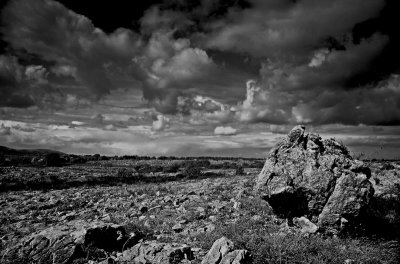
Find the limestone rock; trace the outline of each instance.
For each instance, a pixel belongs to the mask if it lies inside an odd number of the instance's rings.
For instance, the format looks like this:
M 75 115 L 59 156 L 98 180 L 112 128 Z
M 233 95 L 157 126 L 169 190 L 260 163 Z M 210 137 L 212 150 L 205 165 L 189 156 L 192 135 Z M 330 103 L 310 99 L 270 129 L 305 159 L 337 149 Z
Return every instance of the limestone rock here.
M 180 263 L 185 260 L 189 260 L 193 259 L 191 249 L 189 246 L 182 244 L 165 243 L 161 243 L 154 241 L 148 241 L 137 244 L 128 250 L 124 251 L 121 257 L 119 257 L 117 263 L 124 263 L 147 264 L 175 264 Z
M 305 133 L 305 126 L 296 126 L 277 146 L 272 149 L 268 155 L 264 166 L 256 181 L 256 190 L 271 206 L 279 216 L 289 218 L 304 216 L 316 223 L 324 230 L 335 232 L 342 230 L 341 219 L 345 219 L 351 224 L 355 222 L 362 212 L 368 205 L 374 191 L 372 184 L 369 180 L 371 173 L 369 168 L 360 161 L 353 160 L 347 148 L 333 139 L 322 140 L 318 134 Z
M 221 259 L 220 264 L 249 264 L 251 263 L 250 256 L 249 252 L 246 250 L 233 250 L 235 251 L 230 252 Z
M 313 223 L 308 219 L 305 217 L 302 217 L 298 218 L 294 218 L 293 221 L 294 224 L 299 227 L 301 232 L 305 234 L 312 234 L 317 232 L 318 228 L 318 226 Z
M 220 239 L 216 240 L 210 250 L 204 258 L 201 264 L 242 264 L 251 263 L 251 257 L 248 251 L 244 250 L 234 250 L 234 243 L 230 240 L 225 237 L 221 237 Z
M 64 225 L 51 227 L 40 232 L 28 236 L 22 239 L 17 245 L 2 253 L 3 260 L 13 263 L 34 263 L 41 264 L 50 263 L 59 264 L 70 263 L 75 259 L 87 256 L 87 250 L 97 249 L 101 252 L 105 252 L 120 251 L 128 238 L 126 232 L 122 226 L 100 222 L 89 223 L 82 221 L 74 221 Z

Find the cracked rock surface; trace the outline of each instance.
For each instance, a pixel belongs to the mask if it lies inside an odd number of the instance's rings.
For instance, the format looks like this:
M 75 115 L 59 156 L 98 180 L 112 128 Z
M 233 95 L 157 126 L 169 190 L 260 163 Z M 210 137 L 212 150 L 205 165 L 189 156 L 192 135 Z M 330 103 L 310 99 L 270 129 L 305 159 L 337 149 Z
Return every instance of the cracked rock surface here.
M 51 263 L 55 263 L 59 264 L 70 263 L 74 260 L 86 255 L 89 248 L 95 248 L 100 251 L 107 252 L 116 251 L 120 250 L 128 238 L 123 227 L 119 225 L 97 222 L 73 221 L 64 225 L 51 227 L 25 237 L 15 246 L 7 250 L 3 255 L 3 260 L 10 261 L 19 261 L 22 263 L 36 263 L 40 264 Z
M 149 263 L 156 264 L 170 264 L 181 263 L 185 260 L 189 260 L 193 259 L 190 247 L 186 245 L 182 244 L 170 243 L 160 243 L 156 241 L 149 241 L 140 243 L 128 250 L 124 251 L 122 256 L 118 258 L 117 262 L 124 263 L 130 263 L 145 264 Z
M 306 216 L 319 226 L 323 230 L 334 233 L 340 232 L 347 226 L 353 224 L 368 205 L 374 193 L 373 185 L 369 180 L 372 171 L 360 161 L 354 160 L 345 146 L 333 139 L 322 140 L 318 134 L 305 133 L 305 126 L 296 126 L 276 147 L 272 149 L 268 155 L 264 166 L 258 177 L 255 189 L 271 206 L 278 215 L 289 218 Z
M 251 263 L 251 258 L 249 252 L 246 250 L 234 250 L 234 243 L 230 240 L 225 237 L 221 237 L 221 238 L 215 241 L 212 247 L 203 260 L 201 264 L 242 264 Z

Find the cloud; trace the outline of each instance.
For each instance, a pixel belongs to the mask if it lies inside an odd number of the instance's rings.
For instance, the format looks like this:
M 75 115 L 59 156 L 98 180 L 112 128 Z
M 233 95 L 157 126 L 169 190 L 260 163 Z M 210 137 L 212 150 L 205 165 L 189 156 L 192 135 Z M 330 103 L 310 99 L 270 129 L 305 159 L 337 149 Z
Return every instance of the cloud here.
M 185 14 L 177 11 L 171 10 L 160 10 L 160 6 L 153 6 L 146 11 L 144 15 L 140 20 L 141 26 L 141 31 L 146 33 L 150 33 L 162 29 L 167 29 L 167 30 L 178 27 L 188 26 L 193 24 L 186 16 Z
M 21 0 L 11 0 L 2 12 L 3 29 L 2 27 L 3 38 L 15 49 L 22 49 L 35 56 L 54 65 L 50 70 L 54 71 L 52 77 L 69 76 L 73 77 L 77 83 L 81 85 L 80 89 L 76 90 L 67 87 L 63 87 L 65 93 L 71 92 L 91 98 L 96 98 L 106 94 L 117 86 L 118 82 L 114 79 L 118 67 L 128 67 L 131 59 L 136 54 L 140 40 L 131 30 L 120 29 L 108 35 L 101 30 L 95 27 L 89 19 L 66 8 L 58 2 L 50 0 L 41 0 L 28 2 Z M 31 78 L 42 81 L 41 76 L 48 75 L 40 65 L 26 68 L 26 74 Z M 58 83 L 64 80 L 59 78 Z M 120 74 L 120 79 L 125 79 Z
M 117 128 L 112 124 L 108 124 L 110 125 L 106 125 L 105 128 L 104 126 L 105 130 L 112 131 L 117 131 Z
M 237 131 L 237 130 L 231 127 L 227 127 L 219 126 L 215 128 L 214 133 L 216 135 L 236 135 Z
M 399 116 L 398 96 L 397 77 L 383 74 L 373 82 L 366 82 L 365 76 L 391 41 L 389 37 L 381 33 L 372 33 L 366 37 L 353 39 L 352 31 L 357 24 L 377 16 L 385 4 L 383 0 L 286 1 L 250 0 L 247 5 L 234 1 L 201 1 L 197 4 L 188 4 L 181 1 L 171 1 L 149 8 L 140 21 L 141 28 L 138 33 L 126 28 L 120 28 L 109 34 L 96 27 L 91 20 L 68 9 L 58 2 L 51 0 L 40 0 L 28 2 L 21 0 L 11 0 L 2 12 L 2 35 L 14 54 L 28 53 L 23 62 L 12 56 L 0 56 L 0 106 L 17 107 L 32 107 L 60 109 L 88 107 L 93 100 L 106 100 L 118 91 L 131 89 L 138 94 L 131 103 L 120 92 L 119 100 L 114 100 L 115 107 L 134 107 L 138 104 L 145 108 L 153 108 L 163 115 L 190 116 L 188 123 L 210 129 L 217 125 L 227 126 L 236 123 L 294 124 L 298 123 L 321 124 L 335 123 L 352 124 L 398 124 Z M 154 131 L 164 131 L 167 121 L 156 119 Z M 107 125 L 111 124 L 99 117 L 89 122 Z M 243 86 L 247 79 L 255 80 L 247 83 L 245 91 Z M 112 124 L 119 128 L 127 124 Z
M 50 106 L 56 108 L 62 106 L 66 101 L 66 96 L 57 89 L 48 85 L 48 72 L 46 68 L 40 65 L 21 65 L 17 57 L 9 55 L 0 55 L 0 106 L 6 107 L 23 108 L 31 107 L 37 105 L 45 108 Z
M 373 84 L 352 88 L 348 86 L 352 76 L 364 70 L 380 52 L 387 41 L 387 37 L 380 35 L 375 35 L 369 39 L 365 40 L 358 45 L 347 43 L 344 50 L 317 50 L 311 60 L 302 64 L 292 64 L 269 61 L 260 69 L 261 81 L 247 81 L 246 99 L 234 108 L 235 119 L 246 123 L 263 122 L 275 124 L 293 124 L 302 123 L 325 124 L 329 123 L 358 124 L 393 124 L 399 121 L 399 107 L 388 98 L 398 98 L 398 90 L 392 87 L 397 87 L 398 78 L 394 75 L 389 79 L 378 84 Z M 381 105 L 383 101 L 389 102 L 384 107 Z M 390 83 L 391 89 L 386 88 Z
M 71 122 L 71 125 L 74 126 L 82 126 L 86 124 L 85 122 L 79 121 L 75 121 L 75 120 Z
M 178 104 L 178 112 L 195 115 L 191 120 L 193 124 L 208 123 L 217 121 L 228 123 L 234 120 L 246 123 L 263 122 L 278 124 L 314 123 L 321 124 L 332 122 L 351 124 L 367 123 L 376 124 L 380 122 L 378 117 L 374 120 L 367 120 L 360 114 L 356 114 L 352 117 L 340 117 L 341 106 L 347 111 L 359 108 L 354 100 L 347 100 L 346 105 L 340 102 L 345 98 L 364 93 L 366 98 L 380 88 L 370 88 L 378 85 L 362 82 L 359 76 L 364 75 L 390 42 L 388 37 L 378 33 L 355 42 L 352 37 L 352 30 L 356 24 L 378 15 L 385 4 L 383 0 L 374 0 L 349 2 L 344 0 L 328 1 L 281 1 L 283 2 L 253 0 L 247 8 L 228 7 L 229 11 L 221 16 L 200 22 L 198 26 L 207 30 L 198 32 L 172 45 L 175 41 L 165 34 L 153 35 L 152 53 L 163 58 L 169 58 L 169 64 L 163 60 L 156 61 L 152 69 L 155 76 L 175 72 L 174 76 L 182 76 L 188 71 L 197 76 L 190 66 L 181 74 L 174 70 L 173 55 L 167 55 L 169 50 L 177 50 L 173 47 L 191 47 L 187 54 L 193 54 L 193 45 L 199 45 L 203 49 L 215 49 L 225 52 L 248 54 L 263 61 L 259 79 L 247 85 L 245 100 L 241 101 L 237 82 L 234 93 L 224 93 L 232 99 L 223 107 L 211 101 L 208 109 L 197 103 L 193 97 L 183 95 L 179 88 L 174 94 L 157 91 L 153 93 L 161 97 L 158 110 L 170 112 L 169 106 Z M 167 27 L 181 30 L 196 23 L 194 17 L 204 16 L 212 9 L 202 8 L 203 13 L 199 11 L 199 6 L 191 8 L 185 18 L 179 8 L 185 11 L 184 4 L 177 3 L 173 11 L 156 7 L 150 10 L 145 17 L 148 24 L 161 25 L 163 21 Z M 188 87 L 183 78 L 176 84 L 166 75 L 156 81 L 160 88 L 164 86 L 179 87 L 183 83 L 186 91 Z M 206 90 L 196 87 L 198 93 L 216 101 L 225 99 L 221 93 L 212 94 L 210 89 Z M 213 67 L 216 63 L 213 59 L 207 67 L 218 73 L 218 67 Z M 191 82 L 198 85 L 201 81 L 192 78 Z M 397 106 L 393 105 L 393 113 L 397 113 Z M 216 82 L 211 73 L 209 80 Z M 198 62 L 207 62 L 196 57 Z M 392 115 L 392 120 L 396 120 L 396 115 Z M 358 8 L 362 1 L 363 9 Z M 205 77 L 200 75 L 199 80 Z M 234 80 L 226 75 L 227 79 Z
M 241 133 L 229 138 L 217 135 L 210 135 L 209 130 L 203 132 L 201 128 L 199 133 L 186 133 L 180 128 L 172 132 L 160 134 L 152 132 L 151 126 L 132 126 L 117 129 L 112 127 L 107 128 L 88 125 L 84 127 L 71 127 L 67 125 L 59 125 L 40 123 L 29 123 L 6 120 L 0 120 L 0 124 L 11 128 L 11 135 L 2 137 L 2 145 L 18 148 L 45 148 L 53 149 L 68 153 L 90 154 L 99 153 L 106 155 L 161 155 L 194 156 L 202 155 L 229 156 L 265 157 L 270 149 L 289 132 L 292 126 L 288 125 L 247 124 L 239 127 Z M 391 158 L 398 157 L 399 127 L 395 126 L 384 127 L 378 126 L 347 126 L 336 124 L 335 125 L 307 126 L 307 130 L 320 133 L 323 138 L 335 138 L 350 146 L 352 151 L 363 152 L 367 154 L 374 154 L 373 157 L 382 157 Z M 35 128 L 35 131 L 25 131 L 14 128 L 18 126 Z
M 166 114 L 175 114 L 181 111 L 179 108 L 179 97 L 185 97 L 192 98 L 198 95 L 213 95 L 219 96 L 218 89 L 224 89 L 233 90 L 237 88 L 237 80 L 243 81 L 246 78 L 234 74 L 216 64 L 206 51 L 192 46 L 191 41 L 185 38 L 174 39 L 173 35 L 174 31 L 157 31 L 152 34 L 147 46 L 145 54 L 140 57 L 136 57 L 135 60 L 142 69 L 145 69 L 147 76 L 144 82 L 144 86 L 143 95 L 157 111 Z
M 186 48 L 176 54 L 167 61 L 161 58 L 155 61 L 152 66 L 152 71 L 158 78 L 162 78 L 163 80 L 158 82 L 159 87 L 162 88 L 167 84 L 168 79 L 184 80 L 190 78 L 194 76 L 201 76 L 207 73 L 207 66 L 212 65 L 212 60 L 208 56 L 206 52 L 200 49 L 196 48 Z
M 0 106 L 19 107 L 28 107 L 34 105 L 33 99 L 25 92 L 24 87 L 26 86 L 24 72 L 24 67 L 19 64 L 16 57 L 1 55 L 0 56 Z
M 322 65 L 326 60 L 330 52 L 329 49 L 325 49 L 327 48 L 323 49 L 322 49 L 315 52 L 313 57 L 308 65 L 310 67 L 318 67 Z
M 249 53 L 254 56 L 283 57 L 290 58 L 294 55 L 304 57 L 316 47 L 320 46 L 322 41 L 332 37 L 340 37 L 344 34 L 349 33 L 355 24 L 376 16 L 385 4 L 383 0 L 364 0 L 348 1 L 344 0 L 326 1 L 280 1 L 266 0 L 251 0 L 252 7 L 245 9 L 232 9 L 227 16 L 217 21 L 213 21 L 207 26 L 212 29 L 209 34 L 202 34 L 205 47 Z
M 104 117 L 102 114 L 98 114 L 91 117 L 91 118 L 95 123 L 102 124 L 105 118 Z
M 160 13 L 153 8 L 148 11 L 142 20 L 143 36 L 128 29 L 120 28 L 109 34 L 96 27 L 91 20 L 68 9 L 58 2 L 51 0 L 41 0 L 28 2 L 21 0 L 11 0 L 2 12 L 2 20 L 4 25 L 2 29 L 3 38 L 14 50 L 23 50 L 49 65 L 48 69 L 42 65 L 32 65 L 25 70 L 29 79 L 43 85 L 47 84 L 45 91 L 35 98 L 31 104 L 43 106 L 51 101 L 57 101 L 56 105 L 62 105 L 71 95 L 96 100 L 108 95 L 111 91 L 119 88 L 142 89 L 144 99 L 159 112 L 172 114 L 177 112 L 178 97 L 182 95 L 194 96 L 194 91 L 199 94 L 208 94 L 215 93 L 216 86 L 231 87 L 238 77 L 217 65 L 205 50 L 194 46 L 189 38 L 175 36 L 175 31 L 172 27 L 152 27 L 157 21 L 174 20 L 175 12 Z M 36 93 L 25 91 L 28 97 Z M 153 28 L 147 32 L 145 28 Z
M 147 47 L 146 53 L 146 57 L 141 58 L 140 62 L 143 68 L 148 68 L 149 81 L 156 89 L 164 89 L 174 82 L 178 85 L 183 86 L 177 82 L 184 82 L 188 80 L 192 80 L 198 78 L 207 74 L 208 66 L 215 66 L 205 51 L 197 48 L 191 48 L 189 39 L 173 39 L 172 34 L 174 32 L 155 32 L 152 36 Z
M 10 136 L 11 134 L 11 127 L 6 126 L 2 123 L 0 127 L 0 136 Z
M 48 82 L 47 77 L 49 73 L 48 73 L 47 69 L 42 66 L 43 65 L 31 65 L 25 68 L 25 74 L 28 80 L 31 80 L 36 82 L 39 84 L 47 84 Z
M 169 126 L 169 124 L 170 120 L 166 117 L 162 115 L 158 115 L 157 118 L 157 120 L 153 121 L 152 126 L 152 130 L 155 131 L 159 132 L 162 131 Z
M 37 130 L 29 125 L 25 124 L 20 125 L 22 124 L 18 124 L 11 127 L 15 130 L 17 130 L 25 132 L 33 132 Z

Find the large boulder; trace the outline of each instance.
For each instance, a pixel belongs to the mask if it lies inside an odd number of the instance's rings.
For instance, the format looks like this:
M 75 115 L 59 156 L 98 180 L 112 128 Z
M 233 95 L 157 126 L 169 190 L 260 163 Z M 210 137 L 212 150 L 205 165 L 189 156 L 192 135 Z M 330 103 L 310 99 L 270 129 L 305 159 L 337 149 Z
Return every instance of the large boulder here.
M 121 251 L 124 245 L 137 243 L 139 241 L 128 241 L 129 238 L 122 226 L 100 222 L 96 222 L 88 223 L 84 221 L 73 221 L 64 225 L 51 227 L 23 238 L 17 245 L 2 252 L 2 263 L 30 263 L 45 264 L 49 263 L 60 264 L 72 263 L 74 260 L 91 258 L 91 254 L 94 259 L 106 258 L 110 252 L 117 251 Z
M 305 133 L 305 126 L 295 126 L 287 136 L 272 149 L 268 155 L 264 166 L 256 182 L 256 190 L 271 206 L 279 216 L 289 218 L 305 216 L 319 226 L 320 230 L 336 233 L 355 223 L 366 208 L 375 191 L 369 179 L 371 175 L 370 169 L 361 162 L 353 159 L 345 146 L 333 139 L 322 140 L 318 134 Z

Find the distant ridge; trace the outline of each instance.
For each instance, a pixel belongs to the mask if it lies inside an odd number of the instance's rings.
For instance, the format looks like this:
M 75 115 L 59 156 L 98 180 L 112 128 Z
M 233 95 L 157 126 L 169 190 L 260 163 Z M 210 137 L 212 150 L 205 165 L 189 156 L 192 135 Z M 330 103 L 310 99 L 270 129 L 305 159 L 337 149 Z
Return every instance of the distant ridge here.
M 63 152 L 53 150 L 45 149 L 15 149 L 3 146 L 0 146 L 0 155 L 5 155 L 3 156 L 12 155 L 17 156 L 22 155 L 20 156 L 27 155 L 45 155 L 53 153 L 64 154 Z

